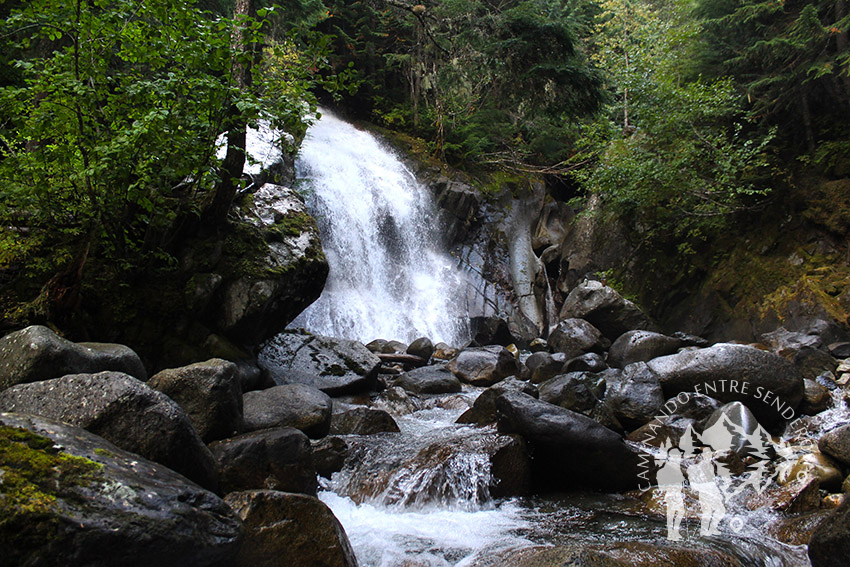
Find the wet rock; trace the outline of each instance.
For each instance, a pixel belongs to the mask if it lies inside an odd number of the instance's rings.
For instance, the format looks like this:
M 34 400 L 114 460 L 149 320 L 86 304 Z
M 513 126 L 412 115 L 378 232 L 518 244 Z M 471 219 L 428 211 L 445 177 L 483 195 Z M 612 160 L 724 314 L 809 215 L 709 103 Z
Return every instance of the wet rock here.
M 799 412 L 805 415 L 815 415 L 828 409 L 832 400 L 828 389 L 817 382 L 807 378 L 804 381 L 804 397 L 799 408 Z
M 850 465 L 850 425 L 842 425 L 825 433 L 818 441 L 818 447 L 821 452 L 834 458 L 845 465 Z
M 533 353 L 535 353 L 543 351 L 548 350 L 548 344 L 546 340 L 538 337 L 532 340 L 529 344 L 529 350 Z
M 823 509 L 832 510 L 838 508 L 847 498 L 847 493 L 832 493 L 834 494 L 829 494 L 823 497 L 821 501 L 821 508 Z M 843 490 L 843 484 L 842 487 Z
M 793 365 L 777 355 L 748 346 L 731 344 L 718 344 L 711 347 L 655 358 L 647 363 L 649 369 L 657 374 L 666 396 L 673 397 L 682 392 L 695 392 L 705 394 L 724 402 L 740 401 L 745 403 L 763 425 L 769 427 L 796 416 L 796 410 L 803 398 L 804 390 L 803 378 Z
M 844 477 L 835 461 L 823 454 L 816 452 L 802 455 L 795 460 L 784 464 L 778 469 L 777 482 L 781 485 L 787 485 L 808 476 L 815 477 L 826 490 L 839 489 Z
M 692 392 L 688 393 L 686 392 L 678 395 L 677 397 L 671 398 L 664 403 L 662 407 L 663 412 L 693 419 L 696 423 L 700 424 L 700 429 L 702 429 L 705 423 L 723 404 L 717 400 L 706 395 Z
M 565 366 L 568 361 L 567 356 L 563 353 L 556 353 L 552 354 L 546 353 L 537 353 L 543 355 L 534 361 L 535 367 L 531 372 L 530 380 L 537 385 L 551 379 L 565 372 Z
M 472 342 L 472 346 L 485 346 L 494 345 L 507 346 L 517 342 L 505 320 L 495 316 L 488 317 L 473 317 L 470 322 L 473 337 Z
M 816 335 L 803 332 L 793 332 L 788 330 L 784 327 L 780 327 L 774 331 L 761 335 L 760 340 L 769 347 L 772 351 L 785 358 L 789 359 L 793 359 L 796 353 L 805 348 L 812 348 L 816 349 L 820 347 L 822 343 L 821 339 Z
M 413 341 L 406 350 L 406 353 L 411 355 L 420 357 L 426 361 L 429 361 L 434 352 L 435 348 L 431 340 L 426 337 L 422 337 Z
M 828 345 L 828 350 L 830 354 L 834 357 L 838 359 L 845 359 L 850 358 L 850 342 L 836 342 Z
M 509 376 L 515 376 L 520 370 L 517 360 L 503 346 L 491 346 L 466 348 L 454 359 L 448 363 L 447 368 L 462 380 L 476 386 L 490 386 Z
M 312 450 L 312 459 L 317 473 L 321 476 L 329 479 L 333 473 L 341 471 L 344 466 L 349 453 L 349 448 L 347 443 L 343 438 L 335 436 L 329 436 L 319 440 L 313 441 Z
M 400 341 L 394 340 L 390 340 L 385 343 L 382 347 L 380 351 L 381 354 L 398 354 L 407 353 L 408 345 Z
M 179 404 L 185 411 L 202 440 L 207 443 L 240 433 L 244 427 L 242 412 L 242 391 L 240 382 L 236 374 L 237 367 L 233 363 L 220 359 L 213 359 L 179 368 L 163 370 L 152 377 L 148 383 L 149 386 L 165 394 Z
M 417 395 L 411 395 L 404 389 L 398 386 L 390 385 L 375 398 L 370 406 L 376 409 L 382 409 L 394 415 L 405 415 L 416 411 L 423 408 Z
M 769 527 L 770 536 L 782 543 L 790 545 L 808 545 L 814 531 L 824 520 L 829 515 L 830 511 L 821 510 L 794 517 L 781 519 Z
M 702 435 L 704 442 L 712 446 L 713 450 L 730 450 L 741 455 L 748 454 L 755 449 L 752 445 L 753 439 L 759 439 L 764 447 L 770 447 L 770 438 L 768 433 L 763 429 L 754 415 L 745 405 L 739 402 L 731 402 L 722 406 L 715 411 L 705 423 Z
M 690 334 L 681 331 L 677 331 L 672 334 L 672 338 L 678 339 L 681 343 L 681 347 L 685 348 L 690 347 L 704 348 L 710 346 L 709 341 L 702 337 Z
M 600 282 L 591 280 L 585 280 L 570 291 L 563 304 L 560 314 L 560 319 L 573 318 L 585 319 L 598 329 L 610 340 L 614 340 L 627 331 L 639 329 L 648 330 L 654 330 L 654 325 L 646 315 L 633 303 L 625 299 L 613 289 Z
M 329 434 L 334 435 L 369 435 L 382 432 L 400 432 L 399 428 L 392 416 L 384 410 L 360 407 L 332 415 Z
M 330 428 L 332 407 L 332 401 L 329 396 L 319 390 L 303 384 L 287 384 L 259 391 L 245 393 L 243 398 L 244 416 L 246 431 L 255 431 L 263 429 L 279 427 L 294 427 L 304 432 L 313 439 L 326 436 Z
M 577 489 L 587 487 L 610 491 L 626 490 L 637 485 L 639 455 L 624 443 L 620 435 L 585 416 L 517 392 L 506 392 L 496 400 L 498 428 L 500 432 L 518 434 L 526 440 L 533 455 L 532 470 L 535 488 L 539 491 Z
M 495 403 L 497 398 L 507 391 L 515 391 L 522 392 L 536 398 L 539 396 L 538 389 L 533 384 L 510 377 L 486 389 L 478 396 L 470 409 L 465 412 L 457 419 L 457 423 L 467 423 L 481 425 L 486 425 L 496 422 L 496 407 Z
M 794 355 L 793 360 L 794 365 L 799 369 L 802 375 L 806 378 L 814 380 L 820 375 L 828 372 L 833 373 L 836 369 L 839 363 L 831 355 L 822 350 L 811 348 L 803 348 Z
M 435 345 L 435 350 L 431 358 L 435 361 L 442 361 L 447 362 L 453 359 L 459 354 L 459 350 L 442 342 Z
M 287 427 L 253 432 L 214 442 L 209 447 L 218 465 L 220 489 L 222 493 L 259 489 L 277 490 L 315 495 L 317 490 L 316 471 L 313 464 L 311 444 L 306 435 L 298 429 Z
M 679 339 L 650 331 L 640 330 L 633 330 L 625 333 L 616 339 L 609 349 L 607 361 L 610 366 L 618 368 L 624 368 L 629 364 L 637 362 L 645 362 L 657 357 L 676 353 L 682 344 Z
M 810 512 L 819 509 L 821 502 L 818 479 L 813 476 L 805 476 L 793 481 L 783 486 L 771 486 L 764 493 L 755 495 L 747 500 L 747 507 L 751 510 L 766 508 L 791 514 L 798 514 Z
M 259 366 L 268 371 L 277 384 L 302 383 L 319 389 L 331 396 L 350 394 L 372 390 L 376 387 L 380 359 L 359 342 L 294 332 L 288 332 L 280 334 L 266 342 L 263 346 L 258 357 Z
M 547 343 L 554 353 L 564 353 L 568 360 L 589 352 L 603 353 L 610 345 L 610 341 L 603 336 L 600 330 L 584 319 L 574 318 L 569 318 L 560 322 L 550 334 Z
M 273 491 L 246 491 L 227 494 L 226 501 L 242 520 L 245 527 L 244 542 L 232 567 L 357 567 L 357 561 L 347 536 L 342 526 L 325 504 L 313 496 Z
M 143 381 L 147 379 L 147 374 L 138 355 L 128 347 L 122 345 L 103 343 L 74 343 L 58 336 L 47 327 L 36 325 L 6 335 L 0 339 L 0 390 L 19 384 L 42 381 L 71 374 L 94 373 L 105 371 L 113 371 L 125 373 Z
M 80 428 L 42 417 L 3 412 L 0 416 L 0 437 L 5 441 L 0 451 L 0 470 L 4 471 L 4 482 L 0 483 L 0 556 L 4 565 L 61 565 L 65 567 L 104 567 L 117 564 L 130 567 L 216 566 L 229 564 L 239 549 L 241 522 L 221 499 L 167 468 L 121 449 L 101 438 Z M 27 493 L 9 493 L 17 478 L 33 487 Z
M 844 567 L 850 564 L 850 501 L 846 501 L 825 518 L 814 530 L 808 545 L 808 555 L 813 567 Z
M 564 365 L 563 370 L 565 373 L 581 371 L 585 371 L 597 373 L 608 369 L 609 367 L 604 358 L 599 353 L 586 353 L 570 360 Z
M 658 376 L 649 370 L 645 363 L 639 362 L 628 365 L 620 374 L 612 373 L 606 374 L 605 405 L 611 409 L 616 419 L 628 430 L 636 429 L 647 423 L 660 413 L 663 404 L 665 400 Z
M 557 376 L 541 384 L 539 388 L 539 398 L 543 401 L 586 415 L 597 405 L 604 396 L 606 383 L 600 380 L 599 376 L 588 372 L 573 372 Z
M 194 429 L 189 418 L 180 406 L 166 395 L 151 388 L 144 383 L 128 375 L 116 372 L 102 372 L 95 374 L 77 374 L 40 382 L 17 385 L 0 393 L 0 410 L 37 415 L 66 422 L 100 436 L 124 449 L 166 466 L 214 492 L 217 488 L 216 466 L 211 454 Z
M 385 339 L 376 339 L 364 345 L 371 353 L 377 354 L 383 352 L 384 347 L 390 342 Z
M 631 432 L 626 438 L 630 441 L 643 443 L 650 446 L 659 447 L 665 444 L 678 446 L 685 435 L 696 428 L 697 423 L 694 419 L 678 415 L 662 415 L 655 418 L 641 427 Z
M 473 567 L 549 567 L 553 566 L 586 567 L 743 567 L 748 565 L 727 551 L 703 546 L 691 546 L 681 543 L 672 544 L 668 543 L 663 544 L 637 541 L 626 541 L 603 544 L 577 544 L 570 546 L 542 546 L 519 548 L 492 554 L 473 563 Z
M 443 365 L 434 365 L 420 368 L 409 371 L 402 374 L 392 382 L 392 385 L 404 388 L 406 391 L 417 394 L 432 394 L 455 393 L 462 391 L 462 385 L 456 376 Z

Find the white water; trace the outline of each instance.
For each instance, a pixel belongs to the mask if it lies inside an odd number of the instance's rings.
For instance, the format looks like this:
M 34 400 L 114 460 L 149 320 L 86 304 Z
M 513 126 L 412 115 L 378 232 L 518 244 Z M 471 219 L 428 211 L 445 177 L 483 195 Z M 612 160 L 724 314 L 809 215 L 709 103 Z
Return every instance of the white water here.
M 468 337 L 464 304 L 460 299 L 465 292 L 461 272 L 455 268 L 449 256 L 440 250 L 440 235 L 433 198 L 396 156 L 369 133 L 361 130 L 325 112 L 321 119 L 309 130 L 296 162 L 297 176 L 305 182 L 307 206 L 318 221 L 324 250 L 330 266 L 330 274 L 321 297 L 291 324 L 316 333 L 368 342 L 378 338 L 408 342 L 421 336 L 455 345 L 461 345 Z

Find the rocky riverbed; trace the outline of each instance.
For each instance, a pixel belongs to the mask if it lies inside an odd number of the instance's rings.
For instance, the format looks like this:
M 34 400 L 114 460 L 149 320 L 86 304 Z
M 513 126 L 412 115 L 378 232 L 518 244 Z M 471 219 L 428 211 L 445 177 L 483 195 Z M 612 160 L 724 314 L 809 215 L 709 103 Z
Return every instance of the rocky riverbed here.
M 69 342 L 44 327 L 29 327 L 0 339 L 0 554 L 9 565 L 358 565 L 533 565 L 570 562 L 579 565 L 850 565 L 848 538 L 850 447 L 847 400 L 850 377 L 850 336 L 837 325 L 815 320 L 806 331 L 769 333 L 757 344 L 708 343 L 697 336 L 660 334 L 638 308 L 601 283 L 586 281 L 567 297 L 554 332 L 520 352 L 503 322 L 479 320 L 474 342 L 459 348 L 421 338 L 408 345 L 389 340 L 362 343 L 292 331 L 265 342 L 253 364 L 216 359 L 148 375 L 138 356 L 127 346 Z M 698 469 L 712 471 L 712 483 L 722 497 L 708 518 L 707 487 L 696 477 Z M 672 493 L 659 472 L 672 462 L 683 478 Z

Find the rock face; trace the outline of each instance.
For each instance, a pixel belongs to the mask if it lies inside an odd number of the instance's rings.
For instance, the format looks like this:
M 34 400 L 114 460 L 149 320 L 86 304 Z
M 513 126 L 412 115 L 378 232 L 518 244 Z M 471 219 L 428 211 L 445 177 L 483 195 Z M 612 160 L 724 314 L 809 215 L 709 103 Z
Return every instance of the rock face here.
M 316 471 L 313 465 L 311 444 L 306 435 L 299 430 L 288 427 L 253 432 L 212 443 L 209 447 L 219 467 L 219 480 L 221 492 L 226 493 L 247 490 L 269 489 L 315 495 L 317 488 Z
M 560 318 L 581 318 L 591 323 L 609 339 L 614 340 L 625 332 L 638 329 L 653 330 L 654 326 L 648 317 L 633 303 L 625 299 L 613 289 L 600 282 L 591 280 L 586 280 L 571 290 L 566 298 L 561 309 Z
M 647 363 L 649 369 L 657 374 L 666 396 L 672 397 L 681 392 L 696 392 L 706 394 L 723 402 L 740 401 L 746 404 L 760 422 L 767 427 L 794 417 L 804 394 L 803 378 L 793 365 L 777 355 L 748 346 L 731 344 L 718 344 L 708 348 L 684 352 L 654 359 Z
M 193 364 L 185 367 L 163 370 L 152 377 L 148 383 L 150 387 L 162 392 L 178 403 L 186 412 L 203 441 L 207 443 L 240 433 L 244 428 L 242 409 L 242 388 L 236 372 L 237 368 L 235 364 L 221 359 L 212 359 L 205 362 Z
M 459 355 L 448 364 L 447 368 L 462 380 L 476 386 L 490 386 L 507 377 L 515 375 L 520 370 L 517 360 L 502 346 L 492 346 L 467 348 L 461 351 Z
M 565 490 L 585 488 L 594 488 L 610 491 L 626 490 L 638 484 L 639 458 L 624 442 L 620 435 L 585 416 L 518 392 L 507 392 L 496 400 L 499 432 L 519 434 L 527 441 L 532 454 L 532 473 L 537 490 Z
M 813 567 L 842 567 L 850 564 L 850 499 L 841 505 L 815 529 L 808 546 L 808 554 Z
M 264 344 L 258 358 L 260 366 L 268 371 L 277 384 L 301 383 L 315 387 L 330 395 L 335 396 L 368 391 L 375 388 L 380 359 L 359 342 L 348 340 L 291 332 L 286 332 L 278 335 Z
M 598 376 L 588 372 L 573 372 L 557 376 L 541 384 L 539 388 L 539 397 L 543 401 L 586 415 L 597 405 L 604 396 L 606 383 Z
M 607 362 L 611 367 L 623 368 L 629 364 L 636 362 L 645 362 L 660 356 L 674 354 L 682 344 L 681 340 L 650 331 L 634 330 L 625 333 L 615 340 L 609 351 Z
M 344 529 L 328 507 L 314 496 L 273 491 L 246 491 L 227 494 L 226 501 L 241 518 L 245 526 L 245 540 L 232 567 L 357 567 L 358 564 Z
M 239 549 L 241 522 L 221 499 L 168 469 L 120 449 L 96 435 L 60 422 L 30 415 L 2 413 L 0 417 L 0 467 L 5 473 L 0 489 L 0 554 L 4 564 L 15 565 L 82 567 L 108 567 L 119 563 L 130 567 L 168 566 L 218 566 L 230 564 Z
M 243 400 L 245 428 L 248 432 L 277 427 L 295 427 L 313 438 L 323 437 L 329 432 L 332 409 L 332 402 L 329 396 L 314 388 L 303 384 L 287 384 L 263 390 L 245 393 Z
M 584 319 L 569 318 L 560 322 L 550 335 L 547 342 L 553 352 L 564 353 L 569 360 L 588 352 L 604 352 L 610 345 L 610 341 L 604 337 L 598 329 Z
M 471 408 L 465 412 L 457 419 L 457 423 L 471 423 L 479 425 L 491 424 L 496 422 L 496 400 L 504 393 L 508 391 L 517 391 L 530 395 L 536 399 L 539 395 L 538 389 L 533 384 L 510 377 L 484 390 L 476 399 Z
M 80 427 L 104 438 L 125 450 L 135 453 L 166 466 L 211 490 L 217 490 L 216 466 L 211 454 L 194 429 L 186 413 L 170 398 L 132 377 L 118 372 L 102 372 L 95 374 L 81 374 L 16 386 L 0 393 L 0 410 L 38 415 L 59 420 Z
M 404 388 L 406 391 L 417 394 L 431 394 L 454 393 L 461 392 L 462 386 L 457 377 L 443 365 L 437 365 L 435 366 L 426 366 L 406 372 L 393 381 L 393 385 Z
M 110 370 L 128 374 L 140 380 L 147 380 L 147 374 L 141 361 L 136 353 L 126 346 L 106 343 L 89 343 L 77 344 L 62 338 L 46 327 L 34 325 L 8 335 L 0 339 L 0 390 L 10 387 L 16 384 L 36 382 L 78 373 L 93 373 Z

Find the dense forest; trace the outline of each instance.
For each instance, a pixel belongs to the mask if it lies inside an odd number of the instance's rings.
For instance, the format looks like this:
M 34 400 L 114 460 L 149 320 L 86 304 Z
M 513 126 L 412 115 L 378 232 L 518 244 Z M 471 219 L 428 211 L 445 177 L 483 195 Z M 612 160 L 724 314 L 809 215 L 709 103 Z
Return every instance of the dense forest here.
M 813 2 L 762 0 L 436 0 L 417 3 L 404 0 L 294 0 L 273 5 L 256 0 L 147 0 L 8 1 L 2 4 L 0 103 L 0 284 L 5 324 L 53 317 L 92 265 L 125 283 L 173 268 L 175 244 L 192 233 L 221 230 L 241 185 L 246 127 L 264 119 L 291 135 L 281 142 L 294 153 L 320 102 L 338 105 L 355 117 L 422 139 L 426 153 L 476 178 L 540 177 L 559 197 L 577 206 L 592 193 L 603 195 L 606 212 L 625 220 L 654 254 L 667 253 L 686 271 L 718 251 L 717 240 L 746 231 L 758 219 L 789 212 L 805 215 L 827 231 L 842 238 L 850 227 L 850 190 L 841 180 L 850 175 L 850 45 L 850 16 L 845 0 Z

